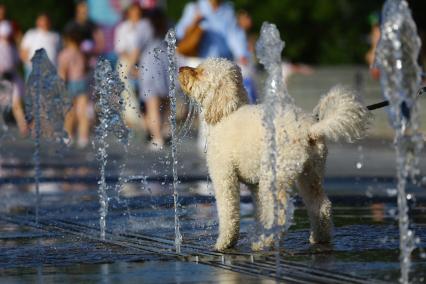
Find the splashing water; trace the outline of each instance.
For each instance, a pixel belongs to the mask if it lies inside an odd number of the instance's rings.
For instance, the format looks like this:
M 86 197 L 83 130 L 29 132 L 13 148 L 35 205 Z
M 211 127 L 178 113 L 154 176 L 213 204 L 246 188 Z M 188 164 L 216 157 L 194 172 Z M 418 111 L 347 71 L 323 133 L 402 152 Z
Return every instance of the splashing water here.
M 6 80 L 0 80 L 0 138 L 1 140 L 8 130 L 8 128 L 4 120 L 3 116 L 6 111 L 11 107 L 12 99 L 13 87 L 12 83 Z
M 64 81 L 58 75 L 56 69 L 48 57 L 44 49 L 38 49 L 31 60 L 32 64 L 32 70 L 26 83 L 25 109 L 26 119 L 35 123 L 39 120 L 39 127 L 34 127 L 34 135 L 38 130 L 40 135 L 48 140 L 56 142 L 63 143 L 65 138 L 67 138 L 67 134 L 63 128 L 63 124 L 66 114 L 72 106 L 72 99 L 67 94 Z
M 355 166 L 358 170 L 362 169 L 362 168 L 364 164 L 364 158 L 365 160 L 363 148 L 360 144 L 357 149 L 358 151 L 359 156 L 358 157 L 358 161 L 357 161 Z
M 119 174 L 118 181 L 115 186 L 116 201 L 123 204 L 126 209 L 126 211 L 127 212 L 123 213 L 123 216 L 127 215 L 129 221 L 130 221 L 131 215 L 128 200 L 126 199 L 122 200 L 121 197 L 122 192 L 124 188 L 124 185 L 128 183 L 129 179 L 125 176 L 125 172 L 128 161 L 129 147 L 129 139 L 128 139 L 124 141 L 123 142 L 123 151 L 124 161 L 119 165 L 118 170 Z
M 26 83 L 25 110 L 27 121 L 33 121 L 34 126 L 31 132 L 35 142 L 34 158 L 35 172 L 36 210 L 36 222 L 38 222 L 39 213 L 38 215 L 40 198 L 39 193 L 39 181 L 41 176 L 40 161 L 40 141 L 41 137 L 64 145 L 65 138 L 67 138 L 67 134 L 63 128 L 65 116 L 72 104 L 71 98 L 67 95 L 64 81 L 59 77 L 55 68 L 49 59 L 44 49 L 38 49 L 31 60 L 32 64 L 32 70 Z
M 13 87 L 12 83 L 6 80 L 0 80 L 0 145 L 6 136 L 8 132 L 8 128 L 7 125 L 4 120 L 4 113 L 11 107 L 12 97 Z M 1 156 L 0 158 L 0 163 L 1 161 Z M 1 175 L 1 170 L 0 173 Z
M 258 58 L 265 68 L 268 73 L 268 77 L 265 86 L 265 97 L 264 104 L 263 124 L 266 130 L 265 139 L 266 140 L 267 154 L 263 162 L 267 173 L 270 173 L 268 177 L 269 188 L 272 190 L 274 198 L 274 224 L 272 229 L 275 237 L 275 244 L 277 268 L 279 267 L 279 242 L 281 230 L 286 230 L 290 226 L 293 209 L 293 204 L 289 189 L 286 189 L 287 193 L 287 204 L 281 204 L 278 198 L 277 173 L 278 169 L 277 158 L 277 140 L 278 134 L 277 123 L 277 119 L 282 117 L 287 107 L 294 105 L 293 99 L 288 94 L 286 86 L 282 78 L 282 67 L 281 54 L 284 47 L 284 42 L 280 39 L 280 34 L 275 24 L 263 23 L 259 40 L 256 45 L 256 53 Z M 281 228 L 279 221 L 280 216 L 283 212 L 286 217 L 285 227 Z M 279 270 L 276 274 L 279 275 Z
M 122 119 L 121 114 L 124 109 L 124 104 L 120 95 L 124 89 L 124 84 L 120 79 L 118 73 L 112 69 L 111 64 L 106 60 L 100 60 L 96 66 L 95 75 L 95 89 L 97 102 L 95 106 L 96 112 L 99 118 L 99 123 L 96 128 L 95 133 L 95 139 L 93 143 L 94 148 L 97 149 L 97 157 L 100 162 L 100 177 L 98 190 L 100 206 L 99 212 L 100 216 L 100 235 L 101 239 L 105 239 L 106 219 L 108 212 L 108 206 L 109 202 L 108 195 L 108 186 L 105 179 L 105 173 L 108 155 L 107 150 L 109 146 L 107 139 L 109 133 L 113 133 L 120 142 L 127 146 L 129 132 Z
M 195 102 L 191 99 L 189 99 L 188 107 L 188 111 L 187 115 L 183 124 L 179 130 L 176 135 L 177 140 L 180 142 L 185 138 L 191 129 L 193 121 L 197 111 L 197 107 Z
M 381 27 L 381 36 L 376 53 L 376 63 L 380 70 L 380 80 L 383 94 L 389 101 L 391 106 L 389 116 L 392 126 L 395 130 L 395 137 L 394 142 L 396 150 L 397 164 L 397 180 L 399 220 L 400 242 L 401 283 L 409 283 L 409 276 L 411 261 L 411 253 L 415 247 L 415 238 L 414 233 L 409 227 L 409 223 L 406 188 L 408 178 L 414 178 L 419 174 L 418 167 L 418 157 L 423 146 L 422 137 L 419 131 L 419 116 L 416 95 L 420 86 L 421 70 L 417 62 L 421 43 L 417 33 L 417 29 L 412 17 L 406 0 L 387 0 L 384 6 L 382 14 L 383 20 Z
M 178 209 L 179 205 L 178 184 L 179 183 L 178 179 L 177 168 L 178 164 L 177 157 L 177 151 L 176 120 L 176 78 L 177 74 L 176 51 L 176 34 L 174 29 L 170 29 L 167 33 L 165 39 L 167 46 L 168 69 L 169 79 L 169 88 L 170 110 L 170 120 L 172 140 L 171 152 L 172 158 L 173 186 L 174 213 L 175 215 L 175 244 L 176 252 L 180 254 L 181 250 L 182 236 L 180 232 L 180 228 L 179 213 Z

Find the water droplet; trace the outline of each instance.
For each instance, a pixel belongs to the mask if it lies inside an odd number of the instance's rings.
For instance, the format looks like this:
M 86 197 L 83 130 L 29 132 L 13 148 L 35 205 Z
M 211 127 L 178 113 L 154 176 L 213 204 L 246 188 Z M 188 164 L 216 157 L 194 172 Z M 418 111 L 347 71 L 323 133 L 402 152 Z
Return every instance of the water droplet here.
M 396 196 L 397 194 L 397 189 L 395 188 L 387 188 L 386 191 L 387 195 L 390 197 Z
M 373 191 L 372 187 L 369 186 L 366 191 L 365 194 L 368 198 L 372 198 L 373 196 Z

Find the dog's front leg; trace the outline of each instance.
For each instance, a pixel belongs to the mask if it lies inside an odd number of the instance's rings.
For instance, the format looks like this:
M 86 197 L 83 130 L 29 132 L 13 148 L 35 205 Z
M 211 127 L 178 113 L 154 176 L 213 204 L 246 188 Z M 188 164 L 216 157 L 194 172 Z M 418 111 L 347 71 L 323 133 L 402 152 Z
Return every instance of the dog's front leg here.
M 235 174 L 229 175 L 229 173 L 222 175 L 219 174 L 212 176 L 213 185 L 215 190 L 215 194 L 219 221 L 219 236 L 215 246 L 215 250 L 222 251 L 233 246 L 237 243 L 239 237 L 240 219 L 240 206 L 239 183 Z

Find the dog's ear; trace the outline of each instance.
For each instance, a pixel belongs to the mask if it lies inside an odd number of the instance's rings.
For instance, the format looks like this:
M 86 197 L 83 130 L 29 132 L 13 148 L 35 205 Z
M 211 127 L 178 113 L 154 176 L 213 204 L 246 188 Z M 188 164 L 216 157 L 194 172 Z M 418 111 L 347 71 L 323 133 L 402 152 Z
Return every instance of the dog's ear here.
M 240 82 L 236 82 L 235 78 L 227 78 L 226 77 L 221 79 L 217 87 L 212 90 L 213 94 L 208 94 L 208 102 L 205 106 L 204 118 L 208 124 L 215 124 L 221 120 L 222 118 L 227 116 L 236 110 L 243 102 L 244 98 L 242 98 L 244 90 Z

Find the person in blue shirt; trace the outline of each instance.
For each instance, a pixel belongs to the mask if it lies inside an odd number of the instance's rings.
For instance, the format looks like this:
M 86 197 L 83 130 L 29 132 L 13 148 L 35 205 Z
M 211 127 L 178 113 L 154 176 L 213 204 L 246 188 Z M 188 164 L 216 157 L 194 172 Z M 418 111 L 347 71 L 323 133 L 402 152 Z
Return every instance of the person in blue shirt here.
M 197 57 L 202 58 L 225 58 L 234 61 L 244 68 L 249 65 L 249 54 L 247 40 L 245 32 L 238 24 L 234 9 L 231 3 L 220 0 L 199 0 L 188 3 L 185 7 L 182 16 L 176 26 L 176 35 L 178 40 L 183 39 L 188 29 L 199 25 L 204 32 L 198 46 L 198 52 Z M 202 154 L 206 146 L 207 127 L 203 119 L 200 119 L 200 125 L 198 135 L 198 148 Z
M 226 2 L 219 0 L 200 0 L 186 4 L 183 14 L 176 27 L 176 32 L 178 40 L 183 38 L 188 28 L 194 25 L 199 24 L 204 33 L 198 48 L 198 57 L 204 58 L 213 57 L 220 57 L 229 59 L 243 65 L 247 65 L 249 53 L 247 46 L 247 41 L 245 33 L 238 25 L 233 7 L 231 3 Z

